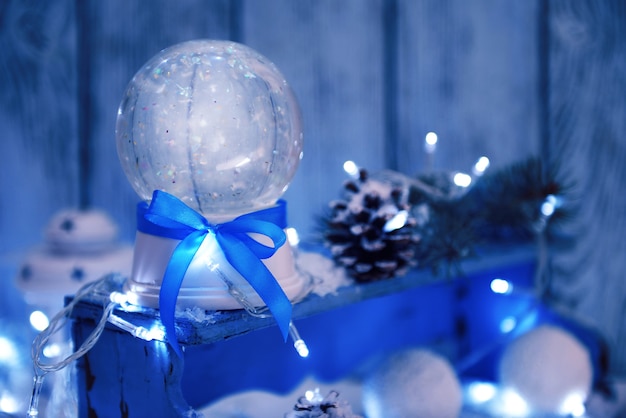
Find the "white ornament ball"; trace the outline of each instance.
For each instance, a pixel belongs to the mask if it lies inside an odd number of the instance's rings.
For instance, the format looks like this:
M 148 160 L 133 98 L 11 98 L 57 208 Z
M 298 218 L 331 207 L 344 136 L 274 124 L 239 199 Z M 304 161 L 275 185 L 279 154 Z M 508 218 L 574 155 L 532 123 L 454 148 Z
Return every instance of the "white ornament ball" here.
M 549 325 L 543 325 L 526 333 L 515 340 L 505 349 L 499 365 L 500 382 L 504 390 L 511 390 L 522 398 L 531 412 L 569 414 L 579 410 L 590 393 L 592 384 L 593 370 L 589 353 L 586 349 L 573 335 L 561 328 Z
M 363 384 L 363 401 L 364 411 L 369 418 L 458 418 L 462 405 L 462 393 L 460 384 L 453 368 L 445 358 L 431 351 L 424 349 L 409 349 L 395 354 L 382 363 Z

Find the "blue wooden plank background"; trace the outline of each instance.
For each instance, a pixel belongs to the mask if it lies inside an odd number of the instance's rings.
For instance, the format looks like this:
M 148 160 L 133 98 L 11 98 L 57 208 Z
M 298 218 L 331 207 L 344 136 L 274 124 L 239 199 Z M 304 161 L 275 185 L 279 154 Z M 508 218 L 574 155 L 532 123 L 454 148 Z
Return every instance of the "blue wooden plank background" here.
M 373 171 L 387 167 L 411 174 L 425 170 L 424 136 L 429 131 L 438 132 L 440 140 L 433 164 L 437 170 L 468 170 L 478 157 L 486 154 L 496 168 L 536 153 L 552 164 L 560 163 L 567 175 L 575 180 L 579 217 L 568 229 L 576 244 L 555 253 L 550 267 L 559 292 L 575 314 L 599 327 L 613 347 L 613 370 L 626 373 L 625 268 L 626 199 L 621 189 L 626 182 L 626 101 L 626 36 L 626 5 L 620 0 L 601 1 L 535 0 L 513 2 L 502 0 L 300 0 L 243 0 L 131 1 L 4 0 L 0 1 L 0 168 L 0 253 L 5 261 L 39 242 L 45 222 L 60 208 L 82 206 L 106 210 L 120 226 L 124 240 L 133 240 L 136 197 L 120 169 L 115 149 L 114 133 L 116 110 L 127 82 L 146 60 L 170 44 L 196 38 L 232 39 L 249 45 L 275 62 L 291 84 L 301 104 L 305 128 L 305 157 L 288 193 L 290 223 L 305 237 L 313 235 L 317 215 L 338 193 L 343 179 L 342 163 L 348 158 Z

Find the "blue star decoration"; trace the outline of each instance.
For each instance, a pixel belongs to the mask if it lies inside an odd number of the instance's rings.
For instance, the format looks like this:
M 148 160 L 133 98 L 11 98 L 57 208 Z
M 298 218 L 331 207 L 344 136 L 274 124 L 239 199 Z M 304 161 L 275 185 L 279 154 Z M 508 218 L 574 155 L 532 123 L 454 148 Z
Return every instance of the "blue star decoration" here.
M 83 269 L 79 267 L 74 267 L 72 271 L 70 276 L 72 280 L 80 282 L 85 278 L 85 273 Z
M 70 233 L 74 230 L 75 226 L 73 219 L 69 218 L 67 218 L 63 220 L 60 225 L 61 230 L 66 231 L 64 232 Z

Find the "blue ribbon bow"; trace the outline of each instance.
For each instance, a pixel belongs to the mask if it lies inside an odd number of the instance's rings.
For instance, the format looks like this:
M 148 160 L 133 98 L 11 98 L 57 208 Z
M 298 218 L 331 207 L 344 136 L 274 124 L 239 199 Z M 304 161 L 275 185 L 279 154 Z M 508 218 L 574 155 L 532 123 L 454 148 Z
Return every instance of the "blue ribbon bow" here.
M 204 217 L 171 194 L 155 189 L 150 206 L 143 202 L 138 205 L 137 227 L 139 231 L 152 235 L 181 240 L 175 249 L 167 266 L 161 285 L 159 300 L 160 315 L 168 340 L 176 353 L 182 355 L 175 333 L 175 312 L 176 302 L 183 279 L 190 264 L 205 238 L 213 233 L 227 260 L 250 284 L 268 307 L 279 327 L 284 339 L 287 339 L 292 309 L 291 303 L 274 277 L 261 260 L 271 257 L 287 240 L 283 229 L 286 225 L 286 202 L 281 199 L 275 207 L 242 215 L 229 222 L 214 225 L 209 223 Z M 250 237 L 249 233 L 263 234 L 271 239 L 273 246 L 266 246 Z

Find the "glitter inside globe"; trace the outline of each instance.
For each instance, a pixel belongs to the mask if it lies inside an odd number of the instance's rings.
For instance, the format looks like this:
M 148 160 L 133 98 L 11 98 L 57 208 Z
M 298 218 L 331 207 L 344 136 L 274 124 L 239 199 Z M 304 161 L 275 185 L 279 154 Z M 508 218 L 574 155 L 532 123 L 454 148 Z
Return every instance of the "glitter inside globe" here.
M 132 186 L 142 199 L 149 200 L 154 190 L 162 190 L 172 194 L 207 217 L 230 217 L 271 206 L 284 193 L 296 170 L 302 155 L 303 140 L 299 107 L 291 89 L 275 65 L 251 48 L 228 41 L 198 40 L 176 45 L 164 50 L 148 61 L 131 80 L 119 108 L 116 129 L 117 148 L 122 166 Z

